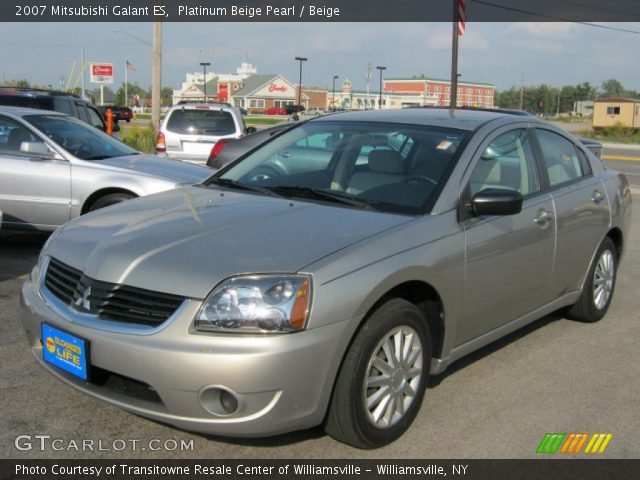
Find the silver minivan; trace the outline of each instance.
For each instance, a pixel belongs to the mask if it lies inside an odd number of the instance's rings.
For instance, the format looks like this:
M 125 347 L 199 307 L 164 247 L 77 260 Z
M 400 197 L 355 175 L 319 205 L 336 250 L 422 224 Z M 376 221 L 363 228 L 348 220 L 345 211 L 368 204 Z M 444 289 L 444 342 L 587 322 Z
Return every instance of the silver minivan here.
M 168 112 L 161 126 L 156 145 L 156 152 L 167 157 L 195 163 L 205 164 L 214 146 L 222 138 L 240 138 L 249 133 L 238 110 L 227 104 L 217 104 L 182 104 L 172 107 Z

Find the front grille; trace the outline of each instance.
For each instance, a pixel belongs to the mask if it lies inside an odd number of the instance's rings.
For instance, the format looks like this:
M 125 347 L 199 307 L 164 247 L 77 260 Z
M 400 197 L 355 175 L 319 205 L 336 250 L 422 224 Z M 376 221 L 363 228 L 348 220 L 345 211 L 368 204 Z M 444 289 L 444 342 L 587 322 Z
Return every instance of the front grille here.
M 45 277 L 45 285 L 49 291 L 62 301 L 80 312 L 93 314 L 102 319 L 125 323 L 152 326 L 158 326 L 168 319 L 184 301 L 184 297 L 137 288 L 129 286 L 99 281 L 89 278 L 80 271 L 69 266 L 51 257 Z

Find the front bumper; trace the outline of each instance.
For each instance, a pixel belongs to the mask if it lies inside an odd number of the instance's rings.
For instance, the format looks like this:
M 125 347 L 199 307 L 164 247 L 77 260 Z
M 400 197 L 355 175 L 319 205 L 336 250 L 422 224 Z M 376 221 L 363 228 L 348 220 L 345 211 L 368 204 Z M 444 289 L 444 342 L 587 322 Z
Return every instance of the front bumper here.
M 137 334 L 97 329 L 72 321 L 71 306 L 67 317 L 59 305 L 53 304 L 46 291 L 43 297 L 28 280 L 23 286 L 21 296 L 21 320 L 35 357 L 52 375 L 80 391 L 135 413 L 191 431 L 232 436 L 267 436 L 319 425 L 324 418 L 336 374 L 348 341 L 351 322 L 345 321 L 293 334 L 254 336 L 238 334 L 215 335 L 194 333 L 191 325 L 200 303 L 187 300 L 165 327 L 150 334 Z M 42 321 L 90 341 L 90 366 L 101 380 L 86 382 L 44 362 L 42 358 L 41 329 Z M 218 388 L 232 392 L 238 401 L 237 411 L 230 414 L 212 413 L 210 392 Z

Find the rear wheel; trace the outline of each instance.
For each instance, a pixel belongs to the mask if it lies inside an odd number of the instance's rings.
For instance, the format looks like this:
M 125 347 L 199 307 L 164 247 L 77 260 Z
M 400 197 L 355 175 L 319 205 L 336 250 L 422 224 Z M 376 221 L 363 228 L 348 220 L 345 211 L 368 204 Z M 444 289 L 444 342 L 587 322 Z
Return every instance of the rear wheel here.
M 92 212 L 130 199 L 135 198 L 135 196 L 131 194 L 123 193 L 111 193 L 113 194 L 108 194 L 99 198 L 92 204 L 88 210 L 88 212 Z
M 610 305 L 615 287 L 617 268 L 617 250 L 613 241 L 607 236 L 600 246 L 592 264 L 590 268 L 580 297 L 576 303 L 568 309 L 567 313 L 570 318 L 581 321 L 588 322 L 594 322 L 599 320 L 604 317 Z
M 370 317 L 356 335 L 346 355 L 335 385 L 325 427 L 326 432 L 334 438 L 358 448 L 376 448 L 394 441 L 408 429 L 420 409 L 429 372 L 431 357 L 431 344 L 428 327 L 423 314 L 415 305 L 403 299 L 392 299 L 380 306 Z

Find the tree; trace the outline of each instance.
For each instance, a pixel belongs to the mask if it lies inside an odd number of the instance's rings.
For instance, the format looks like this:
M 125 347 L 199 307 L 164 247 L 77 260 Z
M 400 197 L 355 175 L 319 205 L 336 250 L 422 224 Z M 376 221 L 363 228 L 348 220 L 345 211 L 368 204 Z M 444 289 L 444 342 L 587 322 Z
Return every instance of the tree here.
M 161 90 L 161 104 L 164 106 L 171 106 L 173 101 L 173 89 L 170 87 L 163 87 Z
M 624 96 L 625 90 L 622 83 L 615 79 L 609 79 L 602 82 L 601 89 L 603 96 L 609 97 Z

